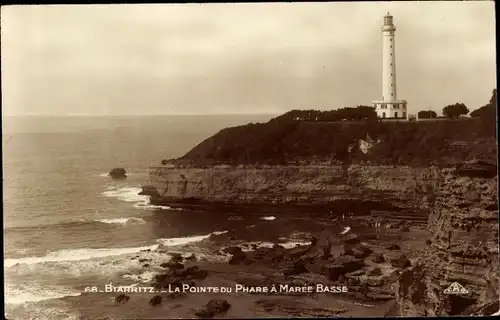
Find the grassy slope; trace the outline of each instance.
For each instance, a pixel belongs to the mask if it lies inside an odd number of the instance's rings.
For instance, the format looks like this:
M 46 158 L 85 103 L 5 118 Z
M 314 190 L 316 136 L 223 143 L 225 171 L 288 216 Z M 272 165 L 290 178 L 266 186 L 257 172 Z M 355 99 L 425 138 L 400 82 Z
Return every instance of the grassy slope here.
M 177 161 L 203 163 L 255 164 L 260 163 L 295 163 L 299 161 L 311 162 L 322 161 L 339 161 L 345 163 L 357 163 L 361 161 L 369 161 L 373 164 L 390 164 L 427 165 L 431 163 L 447 164 L 477 158 L 481 158 L 496 162 L 496 145 L 495 120 L 472 119 L 420 122 L 387 122 L 383 123 L 375 121 L 355 122 L 311 122 L 282 119 L 278 117 L 266 123 L 254 124 L 223 129 L 218 133 L 202 142 Z M 368 134 L 373 141 L 380 139 L 381 143 L 375 144 L 366 155 L 356 147 L 348 151 L 350 145 L 358 145 L 359 139 L 367 139 Z

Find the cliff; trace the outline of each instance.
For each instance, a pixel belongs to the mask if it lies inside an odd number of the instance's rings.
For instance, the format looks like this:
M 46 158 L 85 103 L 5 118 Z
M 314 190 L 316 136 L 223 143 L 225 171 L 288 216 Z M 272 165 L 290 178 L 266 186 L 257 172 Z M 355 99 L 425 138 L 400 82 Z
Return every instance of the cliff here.
M 329 166 L 325 165 L 305 166 L 225 166 L 221 165 L 204 168 L 189 166 L 166 166 L 150 167 L 150 183 L 143 187 L 143 194 L 150 195 L 153 203 L 170 205 L 177 202 L 190 202 L 203 201 L 215 203 L 261 204 L 294 203 L 328 204 L 340 200 L 383 201 L 408 206 L 420 207 L 426 203 L 426 197 L 432 192 L 437 176 L 437 167 L 413 168 L 406 166 Z
M 424 316 L 464 315 L 476 314 L 481 315 L 489 315 L 499 310 L 499 279 L 498 236 L 499 226 L 498 221 L 497 166 L 479 162 L 475 162 L 440 171 L 436 197 L 431 209 L 428 226 L 433 235 L 428 249 L 415 266 L 404 272 L 400 278 L 397 296 L 397 313 L 401 315 Z M 461 284 L 470 293 L 466 294 L 447 294 L 443 291 L 454 282 Z

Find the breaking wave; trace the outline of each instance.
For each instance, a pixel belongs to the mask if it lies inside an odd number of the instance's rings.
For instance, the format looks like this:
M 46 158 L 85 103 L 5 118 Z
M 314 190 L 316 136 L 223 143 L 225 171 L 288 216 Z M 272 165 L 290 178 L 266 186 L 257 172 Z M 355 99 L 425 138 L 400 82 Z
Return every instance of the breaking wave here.
M 37 285 L 23 286 L 18 286 L 6 285 L 5 292 L 5 304 L 22 304 L 28 302 L 37 302 L 41 301 L 61 298 L 69 296 L 80 296 L 82 293 L 71 290 L 63 288 L 51 287 L 45 287 Z
M 124 279 L 128 279 L 144 283 L 148 283 L 148 282 L 152 281 L 155 275 L 158 274 L 157 272 L 147 271 L 140 274 L 126 274 L 122 276 Z
M 177 246 L 184 245 L 195 242 L 199 242 L 209 238 L 212 235 L 218 235 L 227 233 L 227 231 L 216 231 L 206 235 L 192 236 L 187 237 L 171 238 L 158 239 L 157 242 L 164 246 Z
M 241 244 L 235 245 L 242 249 L 242 251 L 254 251 L 255 249 L 262 248 L 272 248 L 276 245 L 278 245 L 282 246 L 286 249 L 290 249 L 295 247 L 298 246 L 306 245 L 310 245 L 312 243 L 309 241 L 293 241 L 279 242 L 277 243 L 261 241 L 257 241 L 255 242 L 246 242 Z
M 266 216 L 261 218 L 262 220 L 266 220 L 271 221 L 276 219 L 276 217 L 272 216 Z
M 132 217 L 128 217 L 130 218 L 125 218 L 105 219 L 98 219 L 93 221 L 109 224 L 125 224 L 130 222 L 131 223 L 138 223 L 140 224 L 145 223 L 144 219 L 140 218 Z
M 351 227 L 347 226 L 348 227 L 345 227 L 343 231 L 338 234 L 345 234 L 350 231 Z
M 103 196 L 111 198 L 117 198 L 117 199 L 125 202 L 134 203 L 132 207 L 139 209 L 163 209 L 167 210 L 172 208 L 168 206 L 163 206 L 153 205 L 149 204 L 149 197 L 145 195 L 139 195 L 142 189 L 137 187 L 110 187 L 102 193 Z
M 51 252 L 44 256 L 40 256 L 26 257 L 14 259 L 5 259 L 4 264 L 7 269 L 18 264 L 35 264 L 49 262 L 75 261 L 86 260 L 133 253 L 148 249 L 155 250 L 159 245 L 151 245 L 151 246 L 120 248 L 87 249 L 89 248 L 66 250 Z

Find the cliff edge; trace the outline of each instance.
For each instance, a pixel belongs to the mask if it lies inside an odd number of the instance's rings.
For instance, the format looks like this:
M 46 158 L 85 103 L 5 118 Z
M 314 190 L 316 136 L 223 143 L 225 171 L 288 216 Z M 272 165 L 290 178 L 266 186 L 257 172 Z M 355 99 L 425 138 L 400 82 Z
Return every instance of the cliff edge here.
M 397 314 L 417 316 L 474 315 L 490 315 L 499 310 L 500 289 L 499 278 L 499 249 L 498 245 L 499 235 L 497 185 L 497 165 L 476 161 L 459 165 L 455 168 L 445 169 L 440 172 L 440 181 L 428 221 L 428 228 L 432 233 L 428 248 L 416 264 L 401 275 L 397 295 Z M 445 290 L 455 282 L 466 289 L 466 293 L 454 293 Z

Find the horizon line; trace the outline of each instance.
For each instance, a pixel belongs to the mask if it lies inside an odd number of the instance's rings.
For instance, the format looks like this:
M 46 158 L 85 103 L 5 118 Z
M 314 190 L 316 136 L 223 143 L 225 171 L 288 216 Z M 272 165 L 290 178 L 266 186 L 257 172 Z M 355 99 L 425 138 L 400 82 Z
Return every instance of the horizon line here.
M 32 114 L 2 115 L 2 117 L 119 117 L 150 116 L 240 116 L 263 115 L 273 115 L 280 114 L 283 112 L 270 112 L 268 113 L 182 113 L 160 114 Z

